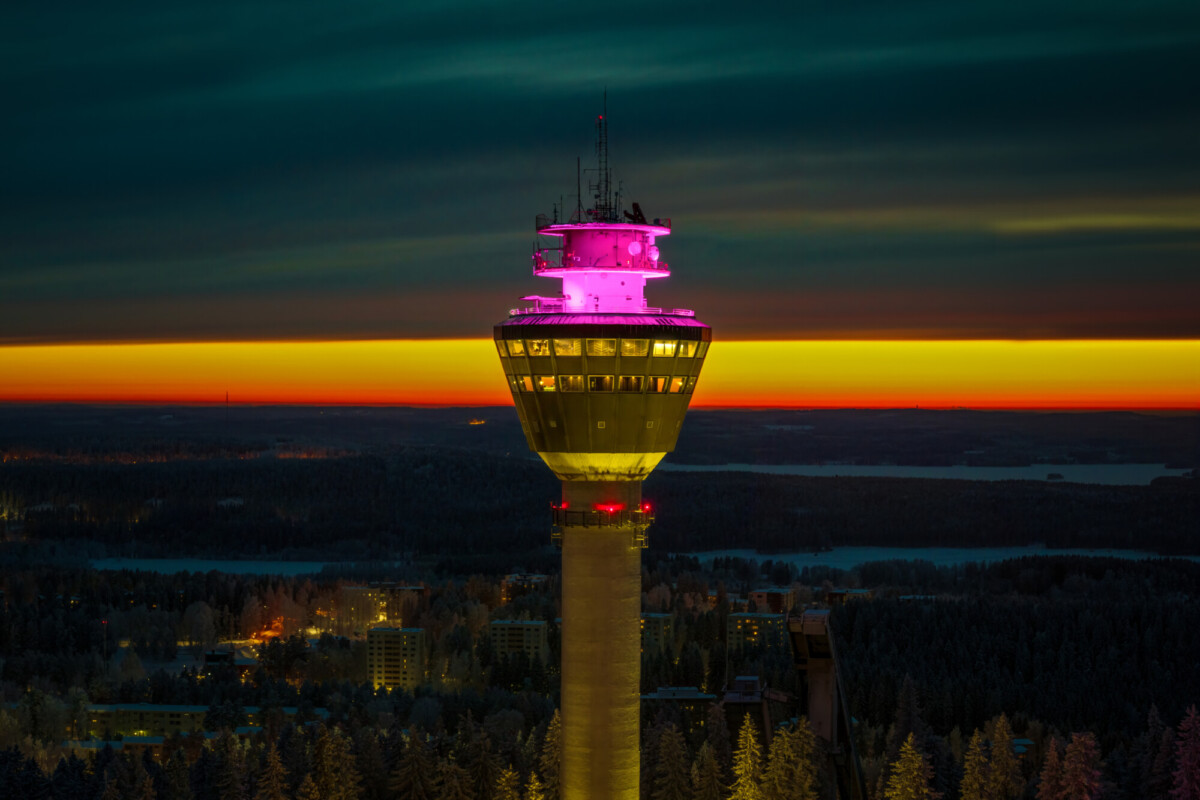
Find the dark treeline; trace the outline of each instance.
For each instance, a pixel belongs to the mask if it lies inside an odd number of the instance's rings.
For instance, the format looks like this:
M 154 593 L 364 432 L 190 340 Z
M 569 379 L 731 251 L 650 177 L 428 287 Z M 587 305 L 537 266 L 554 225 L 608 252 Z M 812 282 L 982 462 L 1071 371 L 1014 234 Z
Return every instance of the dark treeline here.
M 20 461 L 6 463 L 0 471 L 0 525 L 9 537 L 34 542 L 94 542 L 102 554 L 147 556 L 229 556 L 266 554 L 341 560 L 394 557 L 399 551 L 444 554 L 520 552 L 538 549 L 547 542 L 548 504 L 560 495 L 556 480 L 540 463 L 529 459 L 427 448 L 404 448 L 384 454 L 304 459 L 211 459 L 145 464 Z M 1191 478 L 1159 479 L 1149 486 L 1104 486 L 1013 481 L 997 482 L 882 478 L 814 478 L 733 473 L 657 473 L 648 479 L 644 493 L 657 509 L 650 545 L 657 550 L 680 551 L 748 547 L 780 552 L 848 545 L 947 546 L 1012 546 L 1044 543 L 1053 547 L 1105 547 L 1151 549 L 1166 555 L 1196 552 L 1196 519 L 1200 519 L 1200 481 Z

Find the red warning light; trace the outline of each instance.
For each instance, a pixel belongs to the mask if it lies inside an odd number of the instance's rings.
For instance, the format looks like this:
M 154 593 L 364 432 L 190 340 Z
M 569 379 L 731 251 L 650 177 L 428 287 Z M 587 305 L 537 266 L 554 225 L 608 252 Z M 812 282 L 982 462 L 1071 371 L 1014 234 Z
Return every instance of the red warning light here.
M 647 513 L 651 511 L 651 504 L 648 502 L 643 502 L 641 505 L 641 510 Z
M 625 506 L 624 504 L 616 503 L 599 503 L 594 506 L 595 510 L 602 511 L 609 513 L 615 513 L 624 510 Z

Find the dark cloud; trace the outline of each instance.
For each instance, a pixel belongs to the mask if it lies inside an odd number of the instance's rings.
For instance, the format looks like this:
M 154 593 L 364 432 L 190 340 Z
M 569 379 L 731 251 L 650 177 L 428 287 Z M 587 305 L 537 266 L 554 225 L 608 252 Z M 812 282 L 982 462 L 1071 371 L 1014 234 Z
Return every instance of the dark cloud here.
M 1200 336 L 1200 316 L 1181 299 L 1196 296 L 1195 260 L 1200 246 L 1200 106 L 1200 10 L 1192 3 L 893 3 L 802 4 L 658 3 L 609 8 L 481 2 L 411 4 L 213 3 L 187 5 L 138 2 L 73 7 L 20 4 L 0 14 L 0 85 L 8 110 L 0 138 L 0 340 L 480 335 L 516 296 L 539 290 L 525 270 L 534 214 L 573 191 L 575 155 L 591 160 L 591 120 L 608 88 L 613 162 L 630 193 L 653 215 L 672 216 L 677 233 L 663 244 L 678 277 L 657 293 L 690 301 L 727 336 L 884 335 L 905 330 L 931 336 Z M 437 297 L 437 314 L 407 299 Z M 471 302 L 451 302 L 468 285 Z

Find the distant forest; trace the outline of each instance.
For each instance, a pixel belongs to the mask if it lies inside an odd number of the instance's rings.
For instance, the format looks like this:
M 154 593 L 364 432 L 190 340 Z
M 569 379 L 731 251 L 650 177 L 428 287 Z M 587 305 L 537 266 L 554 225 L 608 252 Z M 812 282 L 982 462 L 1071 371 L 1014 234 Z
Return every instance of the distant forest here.
M 0 466 L 0 527 L 8 538 L 37 546 L 72 543 L 70 551 L 98 556 L 261 556 L 340 560 L 396 558 L 399 554 L 510 553 L 543 550 L 549 541 L 549 504 L 561 494 L 556 481 L 544 465 L 530 459 L 427 447 L 403 447 L 385 453 L 303 458 L 209 458 L 133 463 L 14 460 Z M 1198 552 L 1196 519 L 1200 519 L 1200 480 L 1161 478 L 1149 486 L 1103 486 L 1014 481 L 1000 482 L 881 478 L 815 478 L 734 473 L 656 473 L 646 482 L 644 494 L 657 511 L 649 542 L 654 550 L 682 552 L 739 547 L 779 552 L 857 545 L 936 546 L 1014 546 L 1041 543 L 1054 547 L 1105 547 L 1150 549 L 1167 555 Z

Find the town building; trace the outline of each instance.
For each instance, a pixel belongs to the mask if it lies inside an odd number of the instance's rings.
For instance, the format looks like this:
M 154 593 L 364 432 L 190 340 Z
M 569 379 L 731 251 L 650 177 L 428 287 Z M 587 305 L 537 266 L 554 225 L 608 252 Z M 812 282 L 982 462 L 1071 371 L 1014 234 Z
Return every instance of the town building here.
M 425 630 L 420 628 L 375 627 L 367 631 L 368 674 L 374 688 L 394 689 L 399 688 L 410 691 L 425 682 L 427 669 L 427 642 Z

